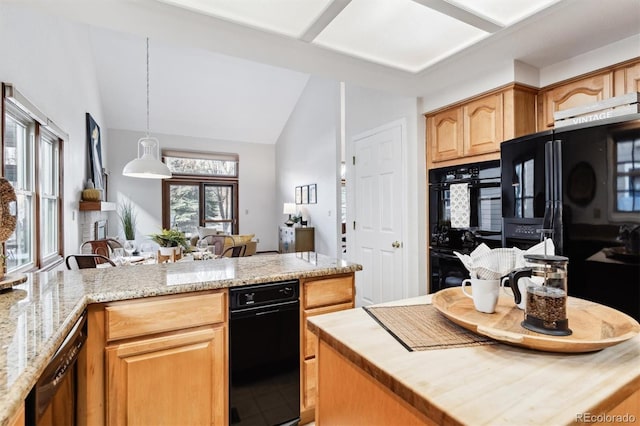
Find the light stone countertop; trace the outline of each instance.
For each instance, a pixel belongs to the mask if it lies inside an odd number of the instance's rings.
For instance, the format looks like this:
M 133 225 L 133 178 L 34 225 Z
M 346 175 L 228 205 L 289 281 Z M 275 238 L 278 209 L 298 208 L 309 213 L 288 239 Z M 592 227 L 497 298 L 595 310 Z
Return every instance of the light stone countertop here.
M 360 368 L 374 375 L 376 381 L 439 424 L 500 425 L 552 425 L 580 423 L 577 416 L 587 413 L 597 415 L 610 410 L 640 388 L 640 335 L 619 344 L 596 352 L 577 354 L 542 352 L 501 344 L 409 352 L 361 308 L 308 317 L 309 328 L 325 342 Z M 431 303 L 431 295 L 382 304 L 378 306 L 424 304 Z
M 88 304 L 215 289 L 301 278 L 307 278 L 359 271 L 362 266 L 311 252 L 301 253 L 264 255 L 236 258 L 226 258 L 204 261 L 179 262 L 171 264 L 122 266 L 114 268 L 91 269 L 78 271 L 63 271 L 28 274 L 26 282 L 0 294 L 0 424 L 5 425 L 20 406 L 50 359 Z

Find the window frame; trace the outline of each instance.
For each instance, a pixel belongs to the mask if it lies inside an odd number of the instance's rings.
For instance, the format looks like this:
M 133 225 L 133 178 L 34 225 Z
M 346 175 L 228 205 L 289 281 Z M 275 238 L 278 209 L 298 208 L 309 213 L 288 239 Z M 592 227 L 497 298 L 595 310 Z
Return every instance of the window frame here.
M 30 191 L 33 195 L 31 213 L 33 224 L 32 247 L 29 261 L 24 264 L 13 269 L 8 269 L 7 273 L 28 272 L 51 269 L 63 261 L 64 245 L 64 187 L 63 183 L 64 153 L 65 140 L 68 140 L 68 135 L 59 128 L 9 83 L 2 83 L 2 100 L 0 104 L 0 156 L 2 163 L 1 175 L 5 177 L 6 117 L 10 115 L 19 121 L 26 119 L 33 125 L 33 141 L 28 142 L 31 144 L 30 161 L 33 169 L 30 173 L 33 180 Z M 56 189 L 54 197 L 48 197 L 56 200 L 56 246 L 53 251 L 45 255 L 42 251 L 43 247 L 42 238 L 48 232 L 44 228 L 42 211 L 43 201 L 42 186 L 40 170 L 43 164 L 41 148 L 44 138 L 48 138 L 56 144 L 57 155 L 52 156 L 57 168 L 57 181 L 53 184 Z M 2 242 L 2 254 L 7 254 L 6 242 Z
M 618 172 L 619 161 L 618 163 L 618 147 L 621 142 L 630 142 L 632 146 L 632 159 L 631 164 L 637 162 L 634 156 L 633 146 L 640 143 L 640 139 L 634 135 L 637 133 L 633 131 L 622 130 L 614 133 L 610 136 L 609 153 L 611 159 L 610 176 L 612 198 L 609 202 L 609 208 L 610 214 L 613 220 L 620 221 L 636 220 L 639 210 L 618 210 L 618 194 L 621 192 L 630 192 L 632 197 L 634 196 L 636 191 L 633 190 L 632 182 L 630 182 L 630 191 L 621 191 L 618 187 L 618 178 L 636 179 L 640 179 L 636 173 Z M 636 207 L 634 197 L 633 207 Z
M 231 186 L 233 200 L 232 204 L 233 214 L 233 219 L 230 221 L 231 225 L 231 234 L 239 234 L 239 158 L 237 154 L 201 152 L 189 151 L 163 150 L 163 157 L 168 156 L 186 158 L 212 160 L 231 160 L 236 162 L 235 176 L 208 175 L 180 174 L 172 171 L 172 178 L 162 180 L 162 227 L 166 229 L 171 228 L 170 207 L 170 187 L 173 185 L 185 185 L 198 186 L 199 193 L 198 226 L 204 227 L 208 224 L 215 223 L 219 223 L 219 221 L 207 220 L 205 214 L 205 187 L 214 185 Z

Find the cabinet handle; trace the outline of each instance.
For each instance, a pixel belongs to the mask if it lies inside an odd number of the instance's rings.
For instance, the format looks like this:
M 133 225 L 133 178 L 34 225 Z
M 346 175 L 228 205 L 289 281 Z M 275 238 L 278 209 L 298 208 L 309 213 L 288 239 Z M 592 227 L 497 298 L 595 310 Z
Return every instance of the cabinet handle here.
M 402 247 L 402 243 L 398 241 L 394 241 L 392 244 L 393 249 L 394 248 L 398 248 Z

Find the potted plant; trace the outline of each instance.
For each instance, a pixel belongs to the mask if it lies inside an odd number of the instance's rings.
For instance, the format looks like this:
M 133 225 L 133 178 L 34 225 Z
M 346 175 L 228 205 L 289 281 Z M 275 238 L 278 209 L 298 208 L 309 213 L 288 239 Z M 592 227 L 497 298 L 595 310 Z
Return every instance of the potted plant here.
M 120 211 L 119 216 L 123 229 L 125 240 L 131 241 L 135 240 L 135 231 L 137 219 L 134 207 L 130 201 L 125 201 L 120 206 Z
M 162 255 L 170 255 L 181 248 L 188 249 L 189 247 L 188 242 L 184 233 L 175 229 L 162 229 L 161 233 L 151 234 L 150 238 L 160 246 L 160 251 Z

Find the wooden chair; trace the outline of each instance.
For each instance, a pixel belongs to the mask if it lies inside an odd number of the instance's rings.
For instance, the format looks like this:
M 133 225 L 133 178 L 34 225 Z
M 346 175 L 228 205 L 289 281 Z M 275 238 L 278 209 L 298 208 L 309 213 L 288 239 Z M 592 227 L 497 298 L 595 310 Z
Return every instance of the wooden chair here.
M 238 244 L 240 245 L 235 245 L 227 248 L 221 255 L 221 257 L 243 257 L 246 251 L 247 245 L 245 244 Z
M 92 240 L 84 242 L 81 246 L 80 251 L 84 253 L 87 247 L 90 247 L 90 253 L 94 254 L 98 254 L 109 258 L 111 254 L 115 248 L 123 248 L 122 244 L 118 241 L 114 239 L 107 238 L 107 239 L 96 240 Z
M 65 259 L 65 263 L 68 270 L 82 269 L 97 268 L 97 265 L 102 264 L 109 264 L 114 267 L 117 265 L 107 257 L 103 256 L 99 254 L 74 254 L 68 255 Z M 75 268 L 73 264 L 73 263 L 75 263 Z

